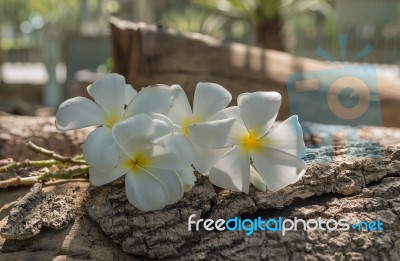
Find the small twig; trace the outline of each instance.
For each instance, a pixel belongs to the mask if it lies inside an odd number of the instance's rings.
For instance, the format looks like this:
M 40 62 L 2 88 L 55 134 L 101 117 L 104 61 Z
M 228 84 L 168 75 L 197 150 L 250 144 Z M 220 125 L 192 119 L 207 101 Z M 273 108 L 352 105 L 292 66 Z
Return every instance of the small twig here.
M 80 160 L 81 157 L 80 156 L 76 157 L 66 157 L 58 154 L 53 151 L 48 150 L 37 145 L 30 141 L 26 144 L 27 148 L 28 148 L 37 153 L 45 156 L 60 162 L 66 163 L 70 163 L 80 165 L 88 164 L 83 160 Z
M 74 156 L 73 159 L 76 160 L 84 160 L 83 154 L 79 154 L 81 155 Z
M 6 188 L 10 186 L 28 185 L 32 185 L 38 182 L 49 181 L 47 180 L 54 179 L 69 179 L 83 174 L 88 173 L 89 167 L 87 166 L 74 166 L 62 171 L 61 171 L 53 173 L 45 173 L 37 176 L 27 177 L 19 177 L 19 176 L 12 178 L 6 180 L 0 181 L 0 188 Z
M 13 162 L 11 163 L 0 167 L 0 173 L 6 173 L 12 170 L 21 168 L 34 167 L 39 167 L 37 168 L 45 167 L 49 167 L 54 165 L 58 163 L 58 161 L 54 160 L 50 160 L 32 161 L 27 160 L 23 162 Z
M 26 145 L 29 149 L 39 154 L 46 156 L 51 159 L 45 160 L 33 161 L 27 160 L 23 162 L 16 162 L 10 161 L 6 162 L 0 166 L 0 173 L 6 173 L 10 171 L 22 168 L 26 168 L 30 167 L 37 168 L 50 167 L 54 165 L 60 165 L 64 166 L 69 165 L 73 165 L 66 169 L 56 172 L 51 172 L 29 177 L 22 177 L 18 176 L 5 180 L 0 181 L 0 188 L 6 188 L 10 186 L 28 185 L 32 185 L 38 182 L 46 181 L 52 179 L 68 179 L 81 174 L 88 173 L 89 168 L 87 164 L 83 159 L 83 155 L 79 155 L 72 157 L 66 157 L 58 154 L 53 151 L 48 150 L 37 145 L 29 141 Z

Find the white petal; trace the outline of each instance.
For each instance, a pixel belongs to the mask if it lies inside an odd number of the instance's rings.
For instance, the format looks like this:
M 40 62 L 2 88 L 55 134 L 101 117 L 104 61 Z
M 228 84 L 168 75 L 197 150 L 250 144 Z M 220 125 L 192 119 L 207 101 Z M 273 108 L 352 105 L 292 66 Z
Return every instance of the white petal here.
M 91 132 L 85 141 L 83 148 L 83 154 L 85 159 L 90 166 L 92 166 L 101 171 L 109 171 L 116 167 L 118 163 L 120 155 L 120 150 L 114 140 L 111 133 L 111 129 L 107 127 L 100 127 Z
M 125 105 L 128 105 L 136 95 L 137 93 L 137 92 L 130 84 L 126 84 L 125 89 Z
M 254 168 L 254 167 L 250 165 L 250 183 L 254 185 L 258 190 L 265 192 L 267 188 L 265 183 L 261 176 L 259 174 Z
M 204 175 L 208 175 L 208 173 L 213 165 L 229 150 L 227 148 L 219 149 L 209 149 L 200 147 L 194 144 L 192 144 L 193 148 L 193 156 L 194 158 L 193 165 L 198 172 Z
M 166 138 L 155 144 L 152 156 L 152 158 L 147 167 L 152 167 L 161 168 L 165 169 L 178 170 L 191 165 L 193 161 L 192 146 L 189 140 L 184 136 L 180 134 L 176 134 Z
M 279 150 L 300 158 L 304 157 L 306 152 L 306 148 L 304 142 L 302 129 L 298 121 L 297 115 L 292 116 L 286 120 L 277 127 L 273 129 L 264 137 L 262 139 L 265 146 L 271 148 Z
M 170 118 L 165 115 L 158 113 L 152 113 L 148 114 L 148 116 L 153 119 L 154 127 L 155 133 L 154 131 L 154 136 L 155 142 L 157 142 L 161 139 L 165 138 L 165 137 L 173 135 L 175 128 L 175 127 L 173 123 Z
M 109 171 L 101 171 L 91 166 L 90 165 L 89 172 L 89 179 L 92 185 L 95 186 L 99 186 L 110 183 L 111 182 L 117 179 L 125 174 L 129 171 L 129 167 L 125 162 L 129 160 L 131 160 L 126 157 L 127 156 L 123 154 L 120 156 L 122 156 L 121 160 L 117 166 L 113 169 Z
M 256 92 L 252 93 L 247 93 L 239 95 L 238 100 L 238 105 L 240 109 L 243 120 L 249 132 L 257 138 L 264 136 L 269 130 L 272 126 L 276 118 L 281 102 L 281 95 L 276 92 Z
M 124 117 L 126 119 L 134 115 L 137 115 L 143 113 L 164 113 L 169 109 L 172 104 L 173 99 L 171 90 L 165 86 L 157 86 L 155 87 L 148 87 L 144 88 L 135 96 L 131 102 L 127 107 Z
M 183 89 L 178 85 L 172 85 L 170 88 L 172 92 L 174 99 L 173 105 L 172 106 L 169 110 L 167 114 L 175 124 L 180 125 L 182 124 L 182 122 L 186 121 L 193 118 L 192 111 L 187 97 Z
M 167 204 L 173 204 L 178 202 L 182 197 L 184 192 L 183 187 L 182 181 L 174 170 L 161 169 L 157 168 L 147 168 L 146 171 L 150 173 L 158 179 L 159 179 L 166 189 L 168 193 L 169 197 L 168 198 Z
M 211 182 L 215 185 L 230 190 L 248 193 L 249 189 L 250 155 L 242 152 L 239 146 L 234 146 L 212 167 L 209 173 L 209 177 Z
M 164 185 L 159 180 L 149 173 L 142 169 L 142 170 L 135 172 L 130 171 L 126 174 L 125 179 L 125 184 L 126 194 L 128 199 L 130 203 L 142 211 L 149 211 L 160 210 L 166 206 L 168 202 L 168 192 Z
M 97 104 L 99 104 L 108 115 L 111 115 L 116 118 L 121 118 L 124 112 L 125 103 L 125 99 L 126 85 L 124 77 L 120 75 L 116 74 L 111 74 L 104 76 L 97 80 L 91 85 L 86 89 L 92 98 L 93 97 Z
M 128 156 L 132 156 L 136 154 L 145 152 L 150 153 L 153 145 L 154 137 L 154 132 L 155 132 L 153 120 L 148 116 L 144 114 L 140 114 L 132 117 L 126 120 L 119 122 L 113 126 L 112 130 L 112 134 L 115 141 L 118 145 Z
M 82 128 L 89 126 L 97 125 L 101 125 L 105 123 L 106 115 L 100 106 L 88 99 L 83 97 L 75 97 L 64 102 L 60 105 L 56 115 L 56 125 L 57 129 L 65 131 L 66 130 L 70 130 Z
M 231 102 L 232 98 L 231 94 L 225 88 L 218 84 L 214 83 L 210 83 L 206 82 L 206 83 L 201 82 L 197 84 L 194 97 L 193 108 L 193 114 L 195 117 L 199 117 L 205 120 L 209 118 L 219 111 L 227 107 L 230 102 Z
M 227 119 L 228 118 L 234 118 L 240 121 L 241 122 L 243 122 L 239 107 L 237 106 L 232 106 L 230 107 L 229 107 L 220 111 L 214 115 L 208 120 L 210 121 Z
M 257 152 L 251 152 L 251 157 L 253 161 L 255 167 L 260 175 L 263 179 L 267 186 L 269 190 L 273 191 L 277 191 L 297 181 L 304 175 L 305 171 L 305 163 L 301 160 L 296 157 L 286 153 L 277 150 L 263 147 L 263 149 Z
M 176 172 L 181 180 L 183 185 L 184 192 L 187 192 L 191 190 L 194 185 L 196 181 L 196 177 L 194 174 L 193 168 L 190 166 L 185 168 L 184 168 L 177 171 Z
M 248 134 L 246 127 L 237 120 L 233 118 L 229 118 L 224 120 L 213 121 L 197 123 L 189 126 L 189 137 L 192 142 L 197 145 L 201 147 L 213 149 L 219 148 L 223 148 L 235 145 L 239 143 L 239 139 L 244 135 Z

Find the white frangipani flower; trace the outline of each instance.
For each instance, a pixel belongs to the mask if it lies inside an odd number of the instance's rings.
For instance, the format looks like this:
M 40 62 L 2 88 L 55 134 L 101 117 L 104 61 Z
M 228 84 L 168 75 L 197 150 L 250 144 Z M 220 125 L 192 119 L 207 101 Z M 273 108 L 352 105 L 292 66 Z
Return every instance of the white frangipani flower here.
M 185 189 L 179 173 L 182 169 L 186 171 L 192 162 L 192 150 L 191 145 L 187 138 L 180 134 L 168 135 L 173 132 L 173 125 L 167 128 L 163 122 L 154 120 L 145 114 L 140 114 L 118 123 L 113 127 L 112 134 L 116 142 L 121 149 L 121 158 L 117 166 L 112 171 L 100 171 L 95 168 L 89 168 L 90 180 L 93 185 L 98 186 L 109 183 L 122 176 L 125 175 L 125 186 L 127 197 L 130 203 L 142 211 L 148 211 L 159 210 L 170 204 L 178 202 L 183 195 Z M 185 180 L 185 184 L 191 184 L 190 181 Z M 183 174 L 184 177 L 189 174 Z
M 281 102 L 281 94 L 274 92 L 256 92 L 241 94 L 238 98 L 238 107 L 232 107 L 218 113 L 230 118 L 208 122 L 195 124 L 189 127 L 189 136 L 195 144 L 209 148 L 230 148 L 216 164 L 211 168 L 209 175 L 211 182 L 218 186 L 236 191 L 248 192 L 251 178 L 259 189 L 263 190 L 263 186 L 260 182 L 259 176 L 271 191 L 276 191 L 299 180 L 305 172 L 305 164 L 300 158 L 305 155 L 305 147 L 302 135 L 302 131 L 296 116 L 292 116 L 277 127 L 270 130 L 276 118 Z M 252 170 L 252 175 L 250 175 L 250 160 L 251 158 L 257 171 Z
M 68 100 L 62 103 L 59 108 L 56 115 L 56 127 L 60 130 L 64 131 L 82 128 L 90 126 L 99 125 L 87 138 L 84 144 L 83 150 L 84 158 L 91 166 L 103 171 L 111 171 L 118 163 L 120 156 L 120 150 L 115 143 L 111 133 L 112 127 L 118 122 L 138 114 L 145 113 L 162 113 L 169 109 L 173 99 L 171 90 L 167 87 L 163 86 L 151 87 L 143 88 L 138 94 L 130 85 L 126 85 L 124 77 L 116 74 L 110 74 L 99 79 L 87 88 L 88 92 L 95 102 L 83 97 L 76 97 Z
M 212 119 L 215 114 L 227 107 L 232 98 L 231 94 L 223 87 L 214 83 L 198 83 L 195 90 L 193 105 L 193 113 L 187 97 L 183 89 L 178 85 L 174 85 L 170 87 L 172 91 L 174 99 L 174 103 L 167 114 L 176 126 L 176 132 L 179 132 L 187 136 L 189 126 L 195 123 L 204 122 Z M 193 148 L 194 166 L 197 171 L 203 174 L 207 174 L 211 167 L 226 151 L 226 149 L 214 150 L 206 149 L 193 144 Z

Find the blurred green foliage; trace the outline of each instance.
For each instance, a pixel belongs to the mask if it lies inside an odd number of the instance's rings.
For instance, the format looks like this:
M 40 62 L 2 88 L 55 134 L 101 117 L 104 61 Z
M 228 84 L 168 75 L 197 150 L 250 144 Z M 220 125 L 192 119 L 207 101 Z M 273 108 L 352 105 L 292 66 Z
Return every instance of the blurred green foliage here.
M 118 11 L 120 6 L 120 0 L 22 0 L 0 0 L 0 37 L 3 35 L 0 44 L 1 49 L 10 49 L 29 48 L 38 44 L 39 40 L 50 33 L 58 37 L 63 37 L 69 34 L 77 34 L 89 27 L 96 33 L 104 33 L 107 29 L 107 16 Z M 6 34 L 1 34 L 1 30 L 7 31 Z
M 0 0 L 0 33 L 3 37 L 0 41 L 0 49 L 24 49 L 41 46 L 41 42 L 49 33 L 49 28 L 55 28 L 60 38 L 73 34 L 93 36 L 107 33 L 107 20 L 110 14 L 129 20 L 153 23 L 159 22 L 182 32 L 195 32 L 209 35 L 226 42 L 232 41 L 263 46 L 269 48 L 288 51 L 295 54 L 314 57 L 314 49 L 317 43 L 327 46 L 333 50 L 337 49 L 337 33 L 346 33 L 353 36 L 349 46 L 355 50 L 368 41 L 375 46 L 375 60 L 398 61 L 397 48 L 400 37 L 399 15 L 393 19 L 385 12 L 378 12 L 379 7 L 384 7 L 400 15 L 400 0 L 233 0 L 66 0 L 62 1 L 52 0 Z M 36 20 L 43 20 L 43 29 L 31 28 Z M 385 20 L 385 23 L 378 23 L 371 18 L 373 16 Z M 356 20 L 356 24 L 346 23 L 347 19 Z M 342 3 L 347 13 L 337 7 Z M 10 35 L 10 27 L 13 31 Z
M 67 29 L 71 29 L 76 28 L 79 16 L 80 0 L 68 0 L 64 1 L 52 0 L 0 0 L 1 18 L 2 23 L 6 22 L 13 25 L 17 29 L 22 22 L 30 19 L 34 16 L 41 16 L 45 22 L 53 24 L 58 24 Z
M 163 17 L 162 22 L 180 31 L 198 32 L 208 34 L 223 40 L 225 39 L 257 44 L 266 47 L 271 47 L 277 49 L 283 49 L 284 43 L 284 38 L 290 38 L 295 32 L 299 24 L 308 24 L 304 31 L 310 34 L 316 34 L 316 17 L 322 18 L 326 20 L 327 32 L 332 32 L 332 25 L 334 25 L 333 0 L 221 0 L 192 0 L 193 5 L 187 6 L 186 8 L 180 7 L 167 11 Z M 247 39 L 253 39 L 249 42 Z
M 228 18 L 215 12 L 211 12 L 202 8 L 194 6 L 189 6 L 185 8 L 181 7 L 175 8 L 166 12 L 162 15 L 161 22 L 179 31 L 184 32 L 189 32 L 200 33 L 212 36 L 219 39 L 225 39 L 226 35 L 223 29 L 227 22 Z

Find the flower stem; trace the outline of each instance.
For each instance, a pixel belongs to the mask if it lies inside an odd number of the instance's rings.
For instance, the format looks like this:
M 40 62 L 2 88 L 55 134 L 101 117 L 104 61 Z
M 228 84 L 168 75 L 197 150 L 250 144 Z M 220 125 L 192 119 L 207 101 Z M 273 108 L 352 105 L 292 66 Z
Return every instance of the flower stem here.
M 75 157 L 66 157 L 58 154 L 53 151 L 48 150 L 37 145 L 29 141 L 26 145 L 29 149 L 39 154 L 43 155 L 47 157 L 55 160 L 59 162 L 76 164 L 77 165 L 85 165 L 86 161 L 80 159 L 83 159 L 83 156 L 79 155 Z
M 5 173 L 15 169 L 31 167 L 39 167 L 37 168 L 45 167 L 49 167 L 54 165 L 58 163 L 58 161 L 51 159 L 53 160 L 51 160 L 31 161 L 27 160 L 23 162 L 13 162 L 11 163 L 0 167 L 0 173 Z
M 57 172 L 51 173 L 45 173 L 37 176 L 27 177 L 21 177 L 19 176 L 12 178 L 6 180 L 0 181 L 0 188 L 6 188 L 10 186 L 28 185 L 32 185 L 38 182 L 45 181 L 52 179 L 69 179 L 74 177 L 77 176 L 88 173 L 89 167 L 87 166 L 82 165 L 80 166 L 73 166 L 65 170 Z
M 81 154 L 73 157 L 66 157 L 41 147 L 29 141 L 26 145 L 29 149 L 37 153 L 45 156 L 51 159 L 43 160 L 34 161 L 28 160 L 21 162 L 15 162 L 11 159 L 2 160 L 0 166 L 0 174 L 15 170 L 22 168 L 38 168 L 49 167 L 56 165 L 63 167 L 65 169 L 55 172 L 48 172 L 34 176 L 24 177 L 18 176 L 4 180 L 0 180 L 0 188 L 6 188 L 10 186 L 28 185 L 32 185 L 38 182 L 43 182 L 52 179 L 69 179 L 82 174 L 88 173 L 89 167 Z

